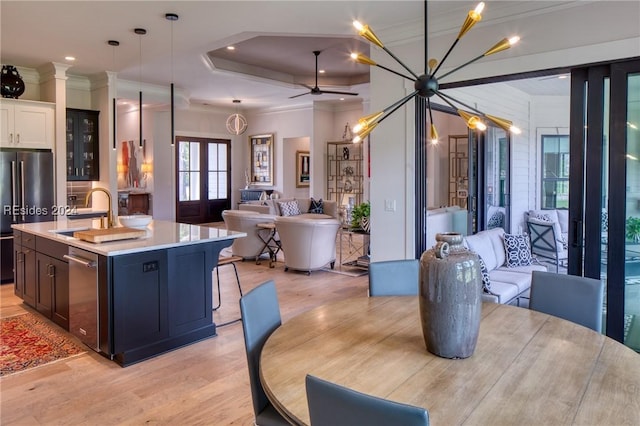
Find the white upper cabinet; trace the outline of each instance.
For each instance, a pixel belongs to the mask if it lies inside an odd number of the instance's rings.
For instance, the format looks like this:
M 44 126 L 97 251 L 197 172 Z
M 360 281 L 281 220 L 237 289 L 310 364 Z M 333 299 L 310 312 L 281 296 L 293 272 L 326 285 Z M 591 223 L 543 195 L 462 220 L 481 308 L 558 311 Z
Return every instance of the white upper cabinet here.
M 0 99 L 0 146 L 4 147 L 30 149 L 41 148 L 50 149 L 54 149 L 55 131 L 55 124 L 54 120 L 55 110 L 54 104 L 34 101 L 28 101 L 9 99 Z

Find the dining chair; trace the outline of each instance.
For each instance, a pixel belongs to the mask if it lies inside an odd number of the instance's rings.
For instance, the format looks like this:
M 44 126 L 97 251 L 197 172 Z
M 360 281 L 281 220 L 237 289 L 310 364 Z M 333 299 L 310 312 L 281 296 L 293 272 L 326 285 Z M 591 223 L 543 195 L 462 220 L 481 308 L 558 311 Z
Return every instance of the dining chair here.
M 403 259 L 398 260 L 371 262 L 369 265 L 369 296 L 393 296 L 418 295 L 419 281 L 419 261 L 416 259 Z
M 311 375 L 307 375 L 305 381 L 311 426 L 349 426 L 356 425 L 379 426 L 399 425 L 408 426 L 429 426 L 428 410 L 421 408 L 361 393 L 351 389 L 332 383 Z
M 529 308 L 568 320 L 600 332 L 602 328 L 602 317 L 604 286 L 600 280 L 572 275 L 557 274 L 533 270 L 530 294 Z
M 568 253 L 560 241 L 561 235 L 556 235 L 556 229 L 559 229 L 559 226 L 555 227 L 553 222 L 545 222 L 533 219 L 530 219 L 527 224 L 531 250 L 531 254 L 536 256 L 536 258 L 542 258 L 546 259 L 556 266 L 556 273 L 559 273 L 559 267 L 565 265 L 568 259 Z
M 262 386 L 259 374 L 260 364 L 260 354 L 267 339 L 281 324 L 280 310 L 274 280 L 269 280 L 259 285 L 240 298 L 240 307 L 247 360 L 254 413 L 255 417 L 255 423 L 260 426 L 285 425 L 289 424 L 275 409 L 269 401 Z

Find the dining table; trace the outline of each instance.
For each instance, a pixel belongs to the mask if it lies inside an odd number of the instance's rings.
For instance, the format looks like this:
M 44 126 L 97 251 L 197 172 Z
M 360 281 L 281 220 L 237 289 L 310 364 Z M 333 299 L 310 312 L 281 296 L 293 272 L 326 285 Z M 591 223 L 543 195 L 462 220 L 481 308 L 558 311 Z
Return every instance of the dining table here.
M 572 322 L 526 308 L 488 303 L 482 305 L 480 330 L 474 354 L 466 359 L 445 359 L 430 353 L 426 348 L 421 326 L 418 295 L 392 297 L 354 297 L 319 306 L 290 319 L 274 331 L 264 345 L 260 360 L 260 374 L 262 385 L 270 402 L 291 424 L 310 425 L 304 377 L 309 374 L 369 395 L 425 408 L 433 425 L 607 425 L 640 424 L 640 354 L 602 334 Z

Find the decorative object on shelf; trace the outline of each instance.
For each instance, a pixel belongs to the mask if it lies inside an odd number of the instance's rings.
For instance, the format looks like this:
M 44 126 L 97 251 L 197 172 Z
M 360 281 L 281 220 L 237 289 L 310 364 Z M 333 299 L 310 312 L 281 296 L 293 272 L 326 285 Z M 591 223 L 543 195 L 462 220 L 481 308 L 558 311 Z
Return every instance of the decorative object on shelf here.
M 354 170 L 352 166 L 348 166 L 344 168 L 343 171 L 347 176 L 353 176 L 354 174 Z
M 273 185 L 273 134 L 262 134 L 262 135 L 249 136 L 250 149 L 251 179 L 251 184 L 256 185 Z
M 310 183 L 310 155 L 309 151 L 296 151 L 296 187 L 309 187 Z
M 430 98 L 436 95 L 455 110 L 471 130 L 486 130 L 486 125 L 481 119 L 489 120 L 506 131 L 510 131 L 517 134 L 521 131 L 513 126 L 511 122 L 505 119 L 486 114 L 450 96 L 443 93 L 439 90 L 439 80 L 444 78 L 482 58 L 509 48 L 518 41 L 519 37 L 505 38 L 480 55 L 467 62 L 440 76 L 436 77 L 438 71 L 456 45 L 465 34 L 482 18 L 481 14 L 484 7 L 484 2 L 479 3 L 477 7 L 469 12 L 456 39 L 439 63 L 436 59 L 429 59 L 428 52 L 428 16 L 427 11 L 428 1 L 424 1 L 424 45 L 425 55 L 424 74 L 419 76 L 410 69 L 391 52 L 384 45 L 369 27 L 357 21 L 352 23 L 362 37 L 384 50 L 388 54 L 412 76 L 407 75 L 378 64 L 366 56 L 352 52 L 351 57 L 359 63 L 378 67 L 414 82 L 414 91 L 408 95 L 381 111 L 362 117 L 352 131 L 357 134 L 353 141 L 358 142 L 364 138 L 381 122 L 411 99 L 418 96 L 426 99 L 429 114 L 430 128 L 429 138 L 433 143 L 437 143 L 438 135 L 433 119 Z M 470 113 L 455 106 L 452 101 L 474 112 Z M 421 113 L 416 107 L 416 115 Z
M 349 147 L 343 147 L 343 152 L 342 157 L 343 155 L 343 160 L 349 160 L 350 156 L 350 154 Z
M 164 18 L 171 22 L 171 73 L 170 96 L 170 109 L 171 135 L 170 133 L 171 140 L 170 144 L 173 148 L 175 137 L 175 105 L 174 86 L 173 47 L 174 42 L 173 33 L 173 26 L 174 22 L 178 20 L 179 16 L 174 13 L 166 13 Z
M 338 91 L 326 90 L 320 89 L 318 86 L 318 57 L 321 51 L 312 51 L 315 56 L 315 85 L 314 87 L 304 84 L 301 85 L 305 87 L 310 91 L 301 94 L 288 97 L 291 99 L 295 98 L 309 94 L 314 95 L 331 94 L 348 95 L 357 96 L 358 93 Z
M 370 224 L 369 220 L 370 214 L 370 204 L 368 201 L 357 205 L 354 207 L 351 213 L 351 228 L 361 228 L 368 233 L 370 230 Z M 364 227 L 363 224 L 363 220 L 361 219 L 365 219 Z
M 344 184 L 343 191 L 347 193 L 351 193 L 353 190 L 353 186 L 352 182 L 348 179 L 346 179 Z
M 229 133 L 235 135 L 239 135 L 245 132 L 248 126 L 247 120 L 243 115 L 239 114 L 238 106 L 241 102 L 241 100 L 235 99 L 232 101 L 236 106 L 236 113 L 232 114 L 227 118 L 226 123 L 226 127 Z
M 436 245 L 422 254 L 420 261 L 420 281 L 419 292 L 421 324 L 426 345 L 428 351 L 440 357 L 452 359 L 471 357 L 475 349 L 479 332 L 481 313 L 482 276 L 478 256 L 464 247 L 462 233 L 437 233 L 436 238 Z
M 25 89 L 25 84 L 18 71 L 13 65 L 3 65 L 1 72 L 1 95 L 5 98 L 14 98 L 16 99 L 24 93 Z
M 342 137 L 343 141 L 350 141 L 353 139 L 353 135 L 351 127 L 350 127 L 348 121 L 345 126 L 344 132 Z
M 245 174 L 245 188 L 243 189 L 249 189 L 250 181 L 250 179 L 248 169 L 245 169 L 244 176 Z
M 262 191 L 260 195 L 259 200 L 263 202 L 267 201 L 269 198 L 266 192 L 267 191 Z

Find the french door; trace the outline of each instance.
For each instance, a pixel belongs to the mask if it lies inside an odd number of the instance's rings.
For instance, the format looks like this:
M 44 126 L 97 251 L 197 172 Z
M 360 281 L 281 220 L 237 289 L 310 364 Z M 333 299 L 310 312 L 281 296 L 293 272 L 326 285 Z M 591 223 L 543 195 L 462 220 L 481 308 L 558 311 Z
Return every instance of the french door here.
M 176 163 L 176 221 L 186 223 L 197 223 L 216 222 L 222 220 L 222 211 L 231 208 L 231 171 L 230 140 L 213 139 L 176 136 Z
M 640 59 L 603 65 L 574 69 L 571 76 L 571 107 L 569 201 L 570 228 L 569 233 L 569 258 L 568 273 L 599 279 L 605 283 L 605 330 L 607 335 L 640 352 Z

